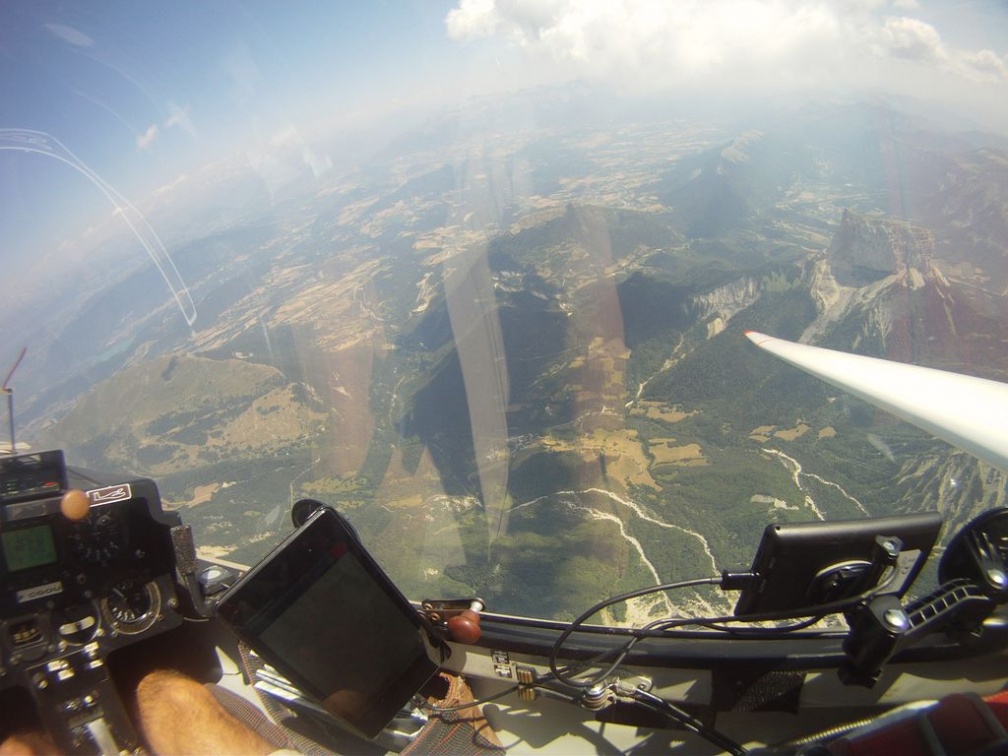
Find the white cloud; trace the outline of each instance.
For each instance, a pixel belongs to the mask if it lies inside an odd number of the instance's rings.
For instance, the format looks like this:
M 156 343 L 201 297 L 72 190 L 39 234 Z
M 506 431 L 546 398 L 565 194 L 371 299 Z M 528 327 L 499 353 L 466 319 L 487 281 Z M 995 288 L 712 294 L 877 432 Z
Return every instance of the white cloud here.
M 157 124 L 151 124 L 143 134 L 137 137 L 136 146 L 138 151 L 143 151 L 147 149 L 153 144 L 159 133 L 159 129 Z
M 332 168 L 332 158 L 327 154 L 318 154 L 306 146 L 302 151 L 302 162 L 312 170 L 313 175 L 317 178 L 329 172 Z
M 295 155 L 299 157 L 302 164 L 308 167 L 316 178 L 328 172 L 332 167 L 332 160 L 330 155 L 316 153 L 303 138 L 301 134 L 293 124 L 288 124 L 285 128 L 273 135 L 268 142 L 269 146 L 274 149 L 274 155 L 292 163 Z
M 1004 80 L 1005 59 L 990 50 L 955 49 L 946 44 L 935 27 L 910 15 L 884 17 L 887 7 L 910 13 L 916 0 L 718 0 L 461 0 L 444 18 L 448 37 L 460 41 L 491 38 L 507 41 L 541 60 L 569 67 L 575 75 L 601 78 L 652 89 L 718 83 L 736 87 L 804 85 L 842 82 L 879 84 L 937 72 L 977 81 Z
M 967 69 L 984 78 L 992 78 L 996 80 L 1008 80 L 1008 61 L 1003 57 L 990 50 L 984 49 L 972 54 L 964 55 L 961 60 L 961 64 Z
M 878 38 L 881 54 L 921 64 L 961 78 L 977 81 L 1008 82 L 1008 67 L 1004 58 L 990 50 L 966 51 L 949 48 L 943 41 L 938 31 L 928 23 L 909 17 L 890 17 L 885 19 Z
M 446 26 L 449 37 L 453 39 L 459 39 L 485 37 L 494 34 L 497 30 L 501 19 L 497 12 L 494 0 L 462 0 L 458 8 L 450 10 L 446 17 Z
M 841 22 L 835 6 L 816 3 L 708 0 L 622 0 L 567 0 L 495 2 L 491 0 L 463 0 L 445 17 L 448 36 L 460 40 L 497 36 L 558 62 L 577 66 L 580 74 L 597 75 L 626 82 L 646 82 L 659 87 L 691 82 L 697 77 L 732 75 L 771 75 L 767 69 L 801 71 L 808 65 L 792 65 L 798 60 L 826 65 L 841 34 Z
M 196 131 L 192 123 L 190 115 L 190 107 L 188 104 L 180 106 L 173 102 L 169 102 L 169 116 L 164 125 L 166 129 L 172 128 L 177 126 L 192 136 L 196 136 Z
M 313 177 L 318 178 L 332 169 L 332 158 L 327 154 L 319 154 L 312 149 L 293 124 L 288 124 L 270 136 L 259 148 L 249 150 L 244 154 L 248 164 L 261 178 L 269 194 L 273 196 L 286 185 L 305 177 L 305 168 L 309 169 Z
M 917 19 L 905 17 L 887 18 L 881 31 L 880 37 L 888 53 L 896 57 L 927 62 L 939 61 L 946 57 L 939 33 L 933 26 Z

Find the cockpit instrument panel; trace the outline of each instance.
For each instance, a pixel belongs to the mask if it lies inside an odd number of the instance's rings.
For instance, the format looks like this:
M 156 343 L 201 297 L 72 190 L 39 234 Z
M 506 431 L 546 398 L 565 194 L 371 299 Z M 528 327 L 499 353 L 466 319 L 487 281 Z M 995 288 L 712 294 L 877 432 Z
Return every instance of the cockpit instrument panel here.
M 28 689 L 48 730 L 62 751 L 85 753 L 105 748 L 96 741 L 96 728 L 130 751 L 138 742 L 104 665 L 113 650 L 181 625 L 172 529 L 182 524 L 176 512 L 163 512 L 156 484 L 148 479 L 116 479 L 67 469 L 60 451 L 49 451 L 0 459 L 0 690 L 16 687 Z M 68 496 L 75 497 L 76 508 L 66 506 Z
M 66 490 L 68 486 L 66 469 L 62 451 L 55 450 L 9 457 L 0 457 L 0 505 L 36 498 L 57 495 Z

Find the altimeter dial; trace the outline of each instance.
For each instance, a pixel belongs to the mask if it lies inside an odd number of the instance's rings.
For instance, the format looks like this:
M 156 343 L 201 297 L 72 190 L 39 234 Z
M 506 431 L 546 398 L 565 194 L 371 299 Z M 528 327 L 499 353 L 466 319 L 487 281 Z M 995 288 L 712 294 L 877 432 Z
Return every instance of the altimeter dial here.
M 104 619 L 114 631 L 124 634 L 133 635 L 145 632 L 156 622 L 161 610 L 161 593 L 156 581 L 145 582 L 142 578 L 130 577 L 115 583 L 101 601 L 101 610 Z
M 83 565 L 104 566 L 119 558 L 125 538 L 122 524 L 113 512 L 96 512 L 92 511 L 86 519 L 75 525 L 69 536 L 69 541 L 76 557 Z

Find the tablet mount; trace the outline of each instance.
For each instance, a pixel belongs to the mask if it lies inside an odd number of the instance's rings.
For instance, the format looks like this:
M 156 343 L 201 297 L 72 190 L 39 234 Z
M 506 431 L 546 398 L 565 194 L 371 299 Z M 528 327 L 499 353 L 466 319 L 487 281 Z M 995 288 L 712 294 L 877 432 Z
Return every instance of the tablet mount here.
M 950 542 L 939 565 L 938 573 L 939 585 L 934 591 L 904 607 L 893 594 L 882 594 L 860 604 L 846 615 L 851 631 L 843 646 L 849 661 L 839 672 L 844 683 L 871 686 L 879 677 L 882 665 L 900 648 L 910 644 L 927 632 L 943 629 L 953 634 L 978 635 L 986 618 L 990 616 L 996 607 L 1008 600 L 1008 508 L 999 508 L 985 513 L 968 523 Z
M 767 526 L 747 581 L 739 581 L 742 592 L 734 613 L 741 618 L 794 611 L 793 617 L 842 613 L 850 629 L 842 647 L 848 659 L 838 671 L 844 684 L 872 687 L 879 678 L 883 665 L 898 651 L 928 632 L 941 629 L 954 633 L 976 634 L 997 605 L 1008 602 L 1008 507 L 986 512 L 967 524 L 949 543 L 938 569 L 939 587 L 927 595 L 905 605 L 901 599 L 924 564 L 937 537 L 942 518 L 936 512 L 847 522 L 822 522 Z

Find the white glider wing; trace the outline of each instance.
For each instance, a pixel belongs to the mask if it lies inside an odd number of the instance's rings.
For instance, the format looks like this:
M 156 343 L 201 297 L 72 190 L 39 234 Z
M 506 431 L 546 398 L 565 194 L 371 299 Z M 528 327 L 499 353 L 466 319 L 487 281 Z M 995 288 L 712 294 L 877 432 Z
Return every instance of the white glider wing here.
M 760 348 L 923 429 L 1008 473 L 1008 384 L 981 378 L 790 342 L 749 330 L 746 336 Z

